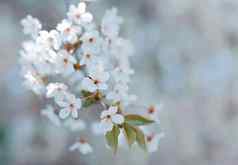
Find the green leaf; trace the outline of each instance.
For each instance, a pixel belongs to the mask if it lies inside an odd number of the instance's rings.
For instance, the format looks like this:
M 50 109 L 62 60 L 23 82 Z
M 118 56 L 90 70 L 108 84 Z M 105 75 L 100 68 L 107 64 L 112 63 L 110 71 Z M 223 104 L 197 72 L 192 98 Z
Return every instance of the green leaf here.
M 125 116 L 125 119 L 126 123 L 131 124 L 129 125 L 139 126 L 146 125 L 154 123 L 154 121 L 143 117 L 139 115 L 129 115 Z
M 92 95 L 93 93 L 83 90 L 82 89 L 81 94 L 85 97 L 87 97 Z
M 134 128 L 128 124 L 126 123 L 123 124 L 124 129 L 124 133 L 126 137 L 127 141 L 130 147 L 136 140 L 136 133 Z
M 92 105 L 96 102 L 94 99 L 88 99 L 84 101 L 83 102 L 82 107 L 86 108 Z
M 143 132 L 138 128 L 133 127 L 135 128 L 134 129 L 136 133 L 136 140 L 139 145 L 142 149 L 146 151 L 147 149 L 146 145 L 145 136 Z
M 120 131 L 119 127 L 116 125 L 114 125 L 112 131 L 106 133 L 106 139 L 108 144 L 112 149 L 114 152 L 115 153 L 117 152 L 118 144 L 118 138 Z

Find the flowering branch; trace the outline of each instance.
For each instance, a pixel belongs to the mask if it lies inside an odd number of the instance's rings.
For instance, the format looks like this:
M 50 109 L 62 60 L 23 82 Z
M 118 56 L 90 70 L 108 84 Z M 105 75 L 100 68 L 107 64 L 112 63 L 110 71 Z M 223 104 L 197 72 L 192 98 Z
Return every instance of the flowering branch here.
M 141 109 L 137 108 L 132 112 L 132 105 L 137 104 L 135 95 L 129 94 L 129 85 L 131 81 L 131 76 L 134 72 L 130 66 L 129 58 L 133 55 L 133 48 L 130 42 L 120 36 L 120 26 L 124 20 L 117 14 L 117 9 L 107 10 L 100 25 L 96 26 L 93 15 L 86 10 L 87 6 L 86 2 L 81 2 L 76 6 L 72 5 L 67 13 L 67 18 L 57 25 L 56 29 L 49 31 L 42 30 L 42 26 L 39 21 L 31 16 L 28 16 L 21 22 L 24 28 L 24 33 L 30 36 L 30 39 L 23 43 L 23 47 L 20 53 L 20 60 L 26 87 L 32 90 L 35 94 L 44 96 L 50 104 L 45 110 L 42 110 L 42 114 L 47 117 L 57 126 L 63 125 L 71 130 L 82 130 L 86 129 L 85 122 L 80 119 L 79 111 L 87 107 L 89 109 L 95 105 L 100 104 L 102 109 L 98 108 L 101 113 L 97 118 L 101 121 L 92 123 L 92 134 L 103 134 L 105 137 L 109 146 L 116 152 L 120 144 L 119 134 L 123 134 L 129 146 L 136 143 L 142 148 L 151 152 L 156 151 L 160 139 L 162 135 L 152 129 L 158 124 L 158 111 L 161 107 L 151 106 Z M 70 151 L 79 150 L 83 155 L 92 152 L 92 147 L 85 138 L 80 138 L 80 140 L 70 147 Z M 65 0 L 65 3 L 68 9 L 70 1 Z

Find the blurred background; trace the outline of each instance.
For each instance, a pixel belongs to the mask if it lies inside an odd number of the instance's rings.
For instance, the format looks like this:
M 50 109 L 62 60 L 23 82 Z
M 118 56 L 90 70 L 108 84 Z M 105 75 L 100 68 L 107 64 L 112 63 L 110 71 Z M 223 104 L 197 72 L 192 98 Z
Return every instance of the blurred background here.
M 63 0 L 0 0 L 0 58 L 0 165 L 105 165 L 109 164 L 124 165 L 136 164 L 141 165 L 231 165 L 238 164 L 238 51 L 238 0 L 99 0 L 90 7 L 99 19 L 105 10 L 114 6 L 119 9 L 119 14 L 126 18 L 122 31 L 122 35 L 127 37 L 134 43 L 136 54 L 131 60 L 136 73 L 133 79 L 131 90 L 138 95 L 139 100 L 149 104 L 162 102 L 164 106 L 160 116 L 163 130 L 167 135 L 162 141 L 158 152 L 149 156 L 141 151 L 132 152 L 121 150 L 115 157 L 95 138 L 96 149 L 92 155 L 86 156 L 68 152 L 67 147 L 70 135 L 65 131 L 60 130 L 55 127 L 44 118 L 40 116 L 40 109 L 44 107 L 35 96 L 23 88 L 21 78 L 19 74 L 18 53 L 24 38 L 20 24 L 20 20 L 28 14 L 38 17 L 45 29 L 53 28 L 65 15 L 65 6 Z

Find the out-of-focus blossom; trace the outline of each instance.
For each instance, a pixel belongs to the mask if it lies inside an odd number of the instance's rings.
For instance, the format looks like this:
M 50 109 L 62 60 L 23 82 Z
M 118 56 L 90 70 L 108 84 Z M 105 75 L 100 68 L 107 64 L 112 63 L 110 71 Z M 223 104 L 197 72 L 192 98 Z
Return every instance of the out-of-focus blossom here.
M 88 154 L 93 152 L 93 150 L 90 144 L 89 143 L 88 144 L 86 140 L 82 139 L 80 139 L 79 142 L 77 142 L 70 147 L 69 150 L 71 151 L 75 151 L 77 150 L 84 155 Z
M 24 29 L 23 29 L 25 34 L 30 35 L 33 37 L 36 37 L 37 36 L 39 31 L 41 30 L 42 26 L 39 20 L 35 18 L 34 18 L 30 15 L 29 14 L 26 18 L 21 21 L 21 23 Z

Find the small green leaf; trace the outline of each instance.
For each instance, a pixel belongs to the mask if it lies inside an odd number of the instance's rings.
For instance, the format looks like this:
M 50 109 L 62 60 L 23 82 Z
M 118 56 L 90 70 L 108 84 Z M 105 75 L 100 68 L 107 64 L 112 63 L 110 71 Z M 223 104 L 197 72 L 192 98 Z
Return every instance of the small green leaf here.
M 106 133 L 106 139 L 108 144 L 112 149 L 114 152 L 115 153 L 117 152 L 118 144 L 118 138 L 120 131 L 119 127 L 116 125 L 114 125 L 112 131 Z
M 84 101 L 83 102 L 82 107 L 86 108 L 92 105 L 96 102 L 94 99 L 88 99 Z
M 126 137 L 127 141 L 130 147 L 136 140 L 136 133 L 134 128 L 128 124 L 126 123 L 123 124 L 124 129 L 124 133 Z
M 139 126 L 146 125 L 154 123 L 154 121 L 143 117 L 139 115 L 127 115 L 126 117 L 125 115 L 125 120 L 128 124 L 136 126 Z
M 81 94 L 85 97 L 87 97 L 92 95 L 93 93 L 83 90 L 82 89 Z
M 146 145 L 145 136 L 143 132 L 138 128 L 134 128 L 134 129 L 136 132 L 136 140 L 139 145 L 142 149 L 146 151 L 147 149 Z

